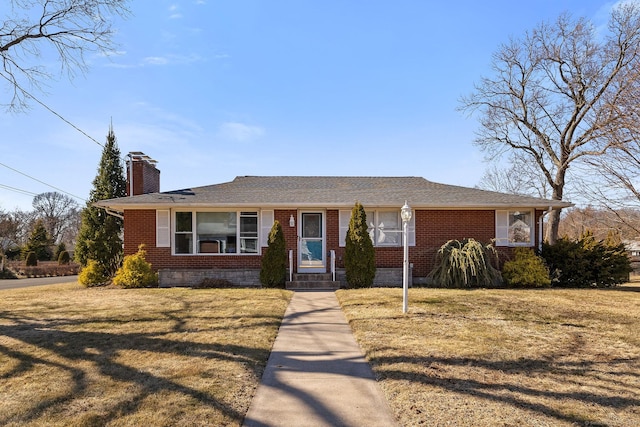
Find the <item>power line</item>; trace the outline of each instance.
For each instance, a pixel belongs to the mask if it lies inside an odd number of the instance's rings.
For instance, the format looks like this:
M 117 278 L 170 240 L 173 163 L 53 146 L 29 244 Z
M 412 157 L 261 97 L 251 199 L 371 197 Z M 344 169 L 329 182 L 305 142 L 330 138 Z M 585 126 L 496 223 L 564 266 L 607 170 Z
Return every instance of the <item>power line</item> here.
M 0 75 L 12 85 L 19 89 L 24 94 L 32 99 L 56 116 L 79 132 L 85 136 L 98 145 L 104 148 L 104 145 L 99 142 L 88 134 L 65 118 L 60 114 L 55 111 L 43 102 L 30 93 L 24 89 L 16 82 L 11 80 L 6 76 L 0 72 Z
M 17 88 L 27 96 L 34 100 L 48 111 L 66 123 L 99 146 L 104 148 L 106 147 L 94 138 L 68 120 L 67 119 L 30 93 L 24 89 L 16 82 L 11 80 L 1 72 L 0 75 L 2 77 Z M 8 166 L 0 163 L 3 166 L 27 177 L 75 198 L 85 201 L 87 199 L 72 194 L 47 183 L 32 177 L 26 174 Z M 126 165 L 127 160 L 125 156 L 120 158 Z M 33 193 L 23 191 L 23 193 L 28 193 L 37 195 Z M 15 191 L 22 191 L 19 189 L 15 189 Z
M 15 187 L 7 186 L 9 185 L 0 184 L 0 188 L 1 188 L 18 193 L 31 196 L 37 196 L 37 194 L 29 191 L 20 189 Z
M 86 199 L 82 197 L 77 196 L 45 182 L 20 171 L 5 164 L 1 163 L 0 162 L 0 166 L 2 166 L 35 181 L 54 189 L 68 195 L 80 200 L 86 201 Z M 36 195 L 38 194 L 33 194 Z

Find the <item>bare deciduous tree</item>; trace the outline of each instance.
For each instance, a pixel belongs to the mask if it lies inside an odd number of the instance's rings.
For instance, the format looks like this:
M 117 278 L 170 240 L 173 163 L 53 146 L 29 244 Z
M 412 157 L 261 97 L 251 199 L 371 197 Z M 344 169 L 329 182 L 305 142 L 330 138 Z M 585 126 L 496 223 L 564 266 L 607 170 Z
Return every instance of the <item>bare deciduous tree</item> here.
M 630 111 L 639 108 L 626 103 L 631 93 L 636 92 L 640 82 L 636 77 L 640 61 L 640 5 L 630 1 L 613 9 L 606 32 L 597 30 L 591 22 L 583 18 L 575 20 L 568 14 L 562 14 L 554 24 L 541 24 L 522 39 L 514 39 L 499 48 L 492 58 L 493 77 L 482 77 L 472 94 L 461 99 L 461 110 L 480 113 L 480 128 L 475 142 L 492 158 L 508 152 L 517 152 L 528 162 L 535 165 L 552 190 L 551 197 L 556 200 L 563 200 L 569 167 L 577 161 L 600 156 L 612 148 L 628 144 L 632 133 L 629 129 L 640 125 L 629 118 Z M 549 215 L 548 239 L 552 244 L 557 239 L 560 211 L 556 210 Z
M 550 192 L 547 182 L 537 172 L 533 166 L 525 161 L 520 160 L 518 156 L 514 156 L 508 168 L 502 168 L 495 164 L 488 168 L 479 182 L 477 187 L 482 189 L 512 194 L 525 195 L 544 198 L 550 198 Z
M 113 15 L 126 16 L 129 12 L 126 6 L 127 0 L 12 0 L 0 26 L 0 59 L 2 63 L 0 75 L 10 86 L 11 93 L 9 102 L 2 103 L 12 110 L 21 110 L 27 107 L 29 95 L 27 91 L 31 88 L 41 89 L 45 81 L 53 77 L 53 73 L 43 65 L 41 58 L 45 53 L 55 55 L 60 68 L 60 74 L 66 72 L 71 79 L 78 71 L 83 72 L 87 70 L 86 54 L 92 52 L 108 53 L 113 50 L 112 38 L 113 32 L 111 19 Z
M 78 227 L 79 207 L 75 200 L 63 194 L 56 192 L 45 192 L 34 197 L 32 204 L 37 218 L 42 219 L 44 225 L 49 235 L 54 243 L 59 243 L 66 232 L 72 227 L 76 227 L 75 234 L 77 234 Z

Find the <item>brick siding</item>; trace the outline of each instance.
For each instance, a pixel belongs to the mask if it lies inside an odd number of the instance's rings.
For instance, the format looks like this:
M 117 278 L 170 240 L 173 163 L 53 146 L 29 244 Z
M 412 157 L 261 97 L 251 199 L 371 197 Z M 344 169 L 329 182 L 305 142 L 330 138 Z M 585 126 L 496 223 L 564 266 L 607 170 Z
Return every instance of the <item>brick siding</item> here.
M 426 276 L 433 267 L 435 255 L 441 245 L 451 239 L 473 238 L 486 244 L 495 237 L 495 212 L 491 210 L 414 210 L 416 230 L 416 246 L 409 247 L 409 259 L 413 266 L 413 276 L 418 277 Z M 216 268 L 225 269 L 244 268 L 251 269 L 260 268 L 261 257 L 253 255 L 189 255 L 171 256 L 171 248 L 156 248 L 156 210 L 126 210 L 125 215 L 125 237 L 124 249 L 125 255 L 135 253 L 142 242 L 146 245 L 147 259 L 155 270 L 167 268 Z M 275 210 L 275 219 L 279 220 L 282 226 L 287 248 L 294 251 L 294 272 L 297 267 L 298 218 L 296 209 Z M 343 268 L 344 247 L 339 246 L 339 210 L 327 210 L 326 215 L 326 251 L 335 250 L 338 268 Z M 382 268 L 402 267 L 403 255 L 403 247 L 376 247 L 376 266 Z M 511 248 L 499 248 L 503 259 L 508 259 L 512 252 Z M 536 211 L 535 236 L 536 246 L 538 238 L 537 222 L 543 211 Z M 296 227 L 289 227 L 289 221 L 291 214 L 296 219 Z M 327 272 L 329 269 L 329 259 L 327 259 Z

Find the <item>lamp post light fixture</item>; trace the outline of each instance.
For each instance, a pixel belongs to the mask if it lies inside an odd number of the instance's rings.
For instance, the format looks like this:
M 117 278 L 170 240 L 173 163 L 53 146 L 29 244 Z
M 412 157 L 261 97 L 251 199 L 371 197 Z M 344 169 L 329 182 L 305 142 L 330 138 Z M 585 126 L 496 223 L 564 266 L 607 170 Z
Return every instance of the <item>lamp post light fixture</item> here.
M 408 247 L 408 235 L 407 230 L 408 224 L 411 219 L 412 215 L 412 211 L 406 200 L 404 205 L 401 209 L 401 217 L 403 224 L 403 244 L 404 248 L 403 265 L 403 313 L 406 314 L 408 310 L 408 288 L 409 270 Z

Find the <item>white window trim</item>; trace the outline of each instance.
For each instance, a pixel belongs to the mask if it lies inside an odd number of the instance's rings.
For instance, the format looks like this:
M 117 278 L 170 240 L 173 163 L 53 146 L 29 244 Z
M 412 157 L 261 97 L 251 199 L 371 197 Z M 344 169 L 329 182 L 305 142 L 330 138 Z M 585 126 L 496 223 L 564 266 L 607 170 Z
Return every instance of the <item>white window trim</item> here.
M 514 209 L 502 210 L 495 210 L 495 220 L 496 246 L 505 247 L 531 247 L 535 246 L 535 232 L 536 228 L 535 219 L 535 209 L 520 209 L 512 208 Z M 530 231 L 530 242 L 509 242 L 509 213 L 517 211 L 529 213 L 531 218 Z
M 261 210 L 259 213 L 260 223 L 259 227 L 260 233 L 259 239 L 261 247 L 267 247 L 268 243 L 269 235 L 275 221 L 275 214 L 274 210 Z
M 234 209 L 198 209 L 194 210 L 188 209 L 176 209 L 171 211 L 171 218 L 173 218 L 171 222 L 171 251 L 173 256 L 258 256 L 262 254 L 261 247 L 262 235 L 261 222 L 261 210 L 254 208 L 238 208 Z M 241 212 L 253 212 L 257 213 L 258 219 L 257 253 L 243 253 L 239 252 L 233 253 L 198 253 L 197 248 L 198 242 L 196 237 L 197 221 L 197 213 L 203 212 L 235 212 L 237 220 L 236 239 L 239 245 L 241 239 L 240 234 L 240 220 Z M 175 229 L 177 221 L 174 220 L 175 214 L 182 212 L 192 212 L 192 253 L 175 253 L 176 246 L 175 241 L 175 237 L 177 233 Z
M 340 247 L 345 247 L 345 242 L 351 215 L 351 210 L 339 210 L 339 243 Z M 400 210 L 388 209 L 365 209 L 367 215 L 373 213 L 376 217 L 376 221 L 373 222 L 377 224 L 377 218 L 378 212 L 397 212 L 400 226 L 401 238 L 401 243 L 393 245 L 387 244 L 378 244 L 377 242 L 373 242 L 375 248 L 400 248 L 403 246 L 402 241 L 402 222 L 400 218 Z M 408 246 L 416 246 L 415 219 L 415 210 L 407 226 L 407 234 Z

